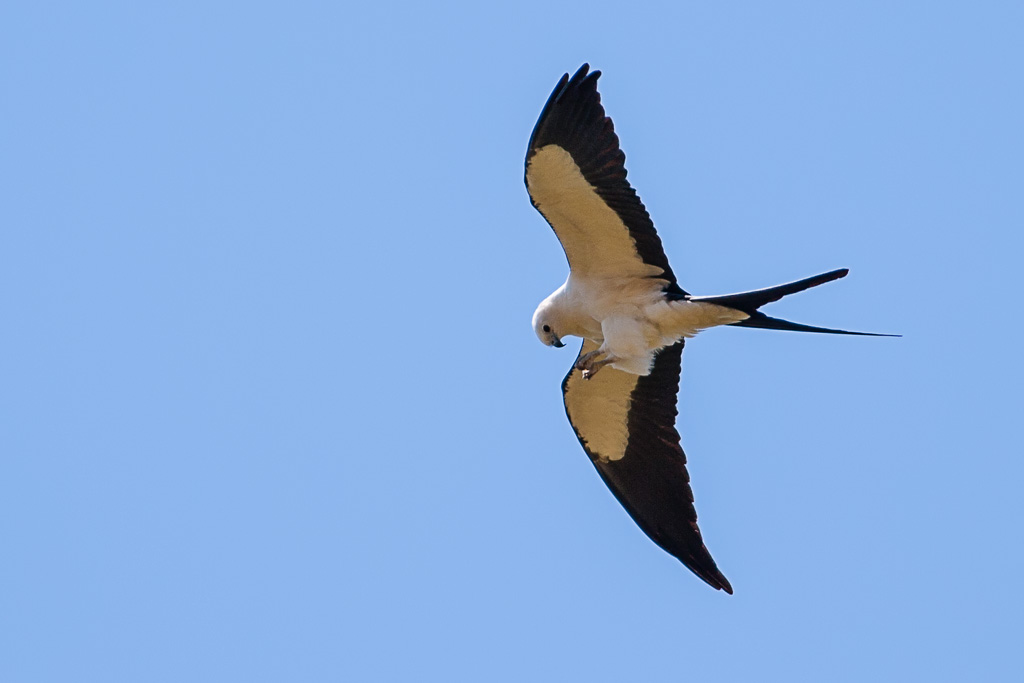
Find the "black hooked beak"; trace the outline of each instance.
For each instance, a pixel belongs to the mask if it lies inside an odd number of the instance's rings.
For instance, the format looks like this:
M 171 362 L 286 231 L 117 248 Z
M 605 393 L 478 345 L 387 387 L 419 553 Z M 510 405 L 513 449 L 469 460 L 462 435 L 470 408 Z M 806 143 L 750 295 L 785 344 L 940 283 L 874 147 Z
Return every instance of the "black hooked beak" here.
M 555 337 L 552 342 L 552 346 L 556 347 L 557 348 L 561 348 L 565 346 L 565 345 L 559 338 Z

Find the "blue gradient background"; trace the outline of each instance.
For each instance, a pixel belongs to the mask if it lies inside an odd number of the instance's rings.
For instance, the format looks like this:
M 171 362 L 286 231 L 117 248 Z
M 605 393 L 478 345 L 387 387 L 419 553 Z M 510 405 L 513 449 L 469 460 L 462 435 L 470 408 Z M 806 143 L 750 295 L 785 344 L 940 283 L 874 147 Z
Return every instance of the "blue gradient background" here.
M 0 679 L 7 681 L 711 681 L 1009 681 L 1019 674 L 1022 625 L 1020 276 L 1024 177 L 1024 10 L 1019 3 L 642 3 L 413 3 L 10 3 L 0 10 L 0 549 Z M 850 277 L 772 306 L 769 313 L 812 324 L 905 334 L 902 340 L 828 337 L 730 328 L 705 332 L 686 349 L 679 421 L 706 541 L 737 594 L 715 593 L 645 538 L 602 485 L 565 422 L 558 386 L 576 351 L 543 348 L 529 329 L 532 310 L 567 274 L 557 240 L 526 199 L 521 166 L 530 129 L 558 76 L 587 61 L 604 72 L 600 89 L 623 142 L 631 180 L 650 209 L 682 286 L 698 295 L 742 291 L 849 266 Z

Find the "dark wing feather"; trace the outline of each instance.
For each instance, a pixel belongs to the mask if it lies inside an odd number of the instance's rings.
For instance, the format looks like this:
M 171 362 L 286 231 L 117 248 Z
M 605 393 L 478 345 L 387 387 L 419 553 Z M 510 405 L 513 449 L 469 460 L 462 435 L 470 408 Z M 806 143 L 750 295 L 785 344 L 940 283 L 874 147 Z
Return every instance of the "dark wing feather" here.
M 580 442 L 607 486 L 642 530 L 657 544 L 680 561 L 712 587 L 732 593 L 732 587 L 717 566 L 702 540 L 684 454 L 675 425 L 677 397 L 684 341 L 658 353 L 649 376 L 635 376 L 607 366 L 586 381 L 574 366 L 563 382 L 566 412 Z M 587 339 L 581 349 L 581 355 L 598 346 Z
M 549 98 L 532 133 L 526 157 L 526 182 L 533 204 L 550 223 L 565 250 L 571 268 L 582 273 L 622 274 L 663 279 L 667 291 L 682 295 L 651 219 L 635 191 L 626 180 L 625 159 L 611 120 L 605 115 L 597 88 L 598 70 L 588 74 L 589 66 L 585 63 L 571 79 L 565 73 Z

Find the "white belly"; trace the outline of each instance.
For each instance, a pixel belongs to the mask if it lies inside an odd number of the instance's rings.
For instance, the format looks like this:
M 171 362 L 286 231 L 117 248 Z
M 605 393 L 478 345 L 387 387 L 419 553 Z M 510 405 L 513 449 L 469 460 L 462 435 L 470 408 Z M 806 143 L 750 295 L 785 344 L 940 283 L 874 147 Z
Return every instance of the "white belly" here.
M 632 315 L 624 311 L 610 316 L 602 320 L 603 351 L 618 359 L 612 366 L 629 373 L 644 375 L 648 374 L 655 355 L 659 350 L 677 343 L 682 339 L 693 337 L 701 330 L 740 321 L 748 317 L 746 313 L 713 304 L 687 301 L 671 302 L 662 301 L 637 309 Z

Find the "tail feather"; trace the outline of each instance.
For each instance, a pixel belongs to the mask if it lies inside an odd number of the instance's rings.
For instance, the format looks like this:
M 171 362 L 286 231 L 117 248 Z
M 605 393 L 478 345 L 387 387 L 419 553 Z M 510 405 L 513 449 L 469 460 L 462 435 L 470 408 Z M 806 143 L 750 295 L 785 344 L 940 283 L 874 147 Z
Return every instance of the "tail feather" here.
M 777 301 L 787 295 L 795 293 L 845 277 L 850 271 L 844 268 L 785 284 L 764 289 L 734 294 L 691 298 L 691 300 L 717 304 L 742 311 L 752 316 L 756 313 L 759 308 L 769 303 Z
M 848 335 L 890 337 L 898 337 L 902 335 L 860 332 L 805 325 L 767 316 L 758 310 L 748 318 L 730 325 L 767 329 Z
M 731 308 L 747 313 L 750 317 L 731 325 L 768 329 L 850 335 L 898 337 L 898 335 L 858 332 L 811 326 L 770 317 L 757 310 L 766 304 L 777 301 L 785 296 L 845 277 L 850 270 L 844 268 L 817 275 L 797 281 L 759 290 L 719 296 L 691 297 L 691 301 L 710 303 Z

